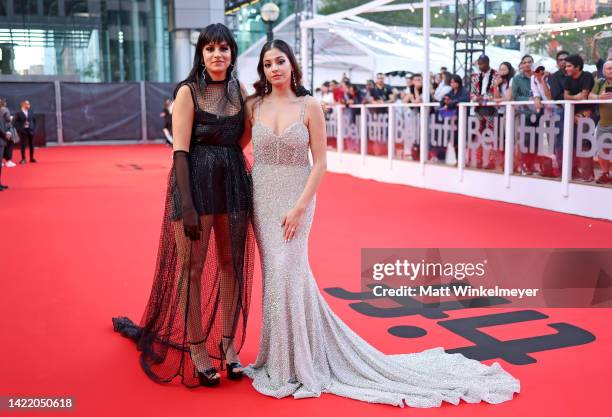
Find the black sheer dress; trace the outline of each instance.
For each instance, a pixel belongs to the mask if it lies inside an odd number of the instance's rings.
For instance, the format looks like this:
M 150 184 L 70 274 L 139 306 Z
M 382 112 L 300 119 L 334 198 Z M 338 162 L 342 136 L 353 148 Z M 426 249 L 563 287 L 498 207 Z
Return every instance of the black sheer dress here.
M 141 366 L 149 377 L 158 382 L 169 382 L 179 375 L 183 384 L 192 387 L 199 385 L 197 371 L 203 371 L 213 366 L 223 369 L 223 360 L 240 351 L 245 338 L 252 283 L 254 252 L 254 236 L 252 228 L 252 184 L 239 142 L 244 129 L 244 103 L 238 80 L 215 82 L 208 78 L 187 84 L 190 89 L 195 110 L 189 154 L 189 164 L 191 191 L 194 205 L 200 217 L 201 229 L 200 240 L 192 241 L 186 237 L 182 226 L 181 194 L 178 190 L 174 166 L 169 177 L 165 210 L 154 278 L 149 300 L 139 326 L 126 317 L 113 317 L 114 330 L 137 341 Z

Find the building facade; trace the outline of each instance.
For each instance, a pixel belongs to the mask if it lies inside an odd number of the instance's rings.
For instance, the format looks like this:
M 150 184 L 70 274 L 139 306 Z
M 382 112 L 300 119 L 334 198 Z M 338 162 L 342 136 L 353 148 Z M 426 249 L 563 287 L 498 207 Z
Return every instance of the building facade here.
M 171 82 L 184 78 L 192 63 L 194 43 L 201 28 L 212 22 L 224 22 L 225 8 L 223 0 L 0 0 L 0 80 L 22 80 L 55 79 L 88 82 L 111 82 L 134 81 Z

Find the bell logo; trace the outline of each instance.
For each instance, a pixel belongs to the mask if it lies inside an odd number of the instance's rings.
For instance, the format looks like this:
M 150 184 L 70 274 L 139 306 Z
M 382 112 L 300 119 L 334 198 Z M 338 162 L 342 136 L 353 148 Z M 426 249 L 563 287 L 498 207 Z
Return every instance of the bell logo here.
M 596 156 L 608 161 L 612 160 L 612 134 L 608 133 L 602 134 L 597 139 L 595 135 L 596 129 L 594 121 L 589 118 L 579 118 L 576 128 L 577 130 L 576 155 L 577 157 L 591 158 Z M 584 146 L 585 142 L 589 142 L 587 146 Z

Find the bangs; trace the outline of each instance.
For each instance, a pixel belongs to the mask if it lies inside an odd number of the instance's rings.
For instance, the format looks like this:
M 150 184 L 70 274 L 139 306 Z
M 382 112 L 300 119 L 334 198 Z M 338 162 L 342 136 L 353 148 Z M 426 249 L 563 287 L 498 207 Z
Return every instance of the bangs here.
M 204 29 L 202 33 L 201 41 L 203 45 L 214 44 L 219 44 L 226 43 L 231 49 L 236 50 L 237 46 L 234 39 L 232 34 L 229 29 L 225 26 L 221 24 L 213 24 Z

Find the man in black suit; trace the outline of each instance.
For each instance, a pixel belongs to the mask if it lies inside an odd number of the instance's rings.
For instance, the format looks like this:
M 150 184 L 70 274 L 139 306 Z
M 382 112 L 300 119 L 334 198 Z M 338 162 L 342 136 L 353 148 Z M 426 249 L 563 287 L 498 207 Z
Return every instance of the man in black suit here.
M 30 155 L 30 162 L 34 163 L 37 162 L 34 158 L 34 141 L 33 139 L 35 128 L 33 113 L 30 109 L 30 102 L 26 100 L 21 103 L 21 109 L 15 114 L 13 123 L 21 142 L 21 154 L 22 158 L 20 162 L 22 164 L 26 163 L 25 151 L 26 147 L 26 142 L 28 142 Z

